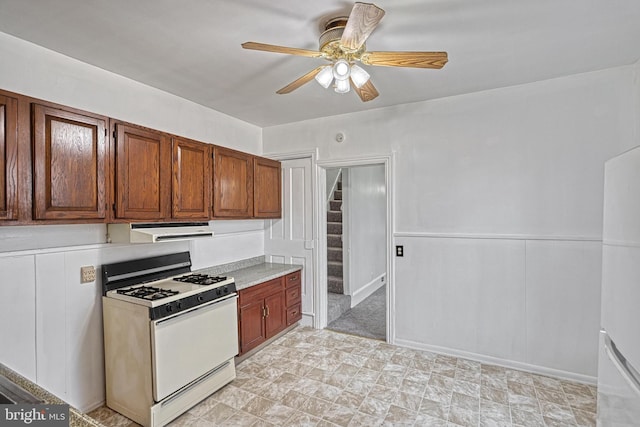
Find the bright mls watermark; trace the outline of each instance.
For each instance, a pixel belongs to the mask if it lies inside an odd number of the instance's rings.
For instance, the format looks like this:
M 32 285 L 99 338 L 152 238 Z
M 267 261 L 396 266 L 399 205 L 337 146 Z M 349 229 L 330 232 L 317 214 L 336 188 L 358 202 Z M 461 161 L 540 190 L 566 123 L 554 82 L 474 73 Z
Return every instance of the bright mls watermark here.
M 64 404 L 60 405 L 40 405 L 18 404 L 2 404 L 0 407 L 0 427 L 13 426 L 69 427 L 69 405 Z

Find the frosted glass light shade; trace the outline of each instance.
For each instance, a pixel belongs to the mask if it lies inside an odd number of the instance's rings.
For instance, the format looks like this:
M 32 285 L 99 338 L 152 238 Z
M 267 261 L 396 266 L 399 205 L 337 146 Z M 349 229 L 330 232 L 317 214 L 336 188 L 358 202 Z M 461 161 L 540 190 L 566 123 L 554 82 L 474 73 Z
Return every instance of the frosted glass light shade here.
M 318 83 L 326 89 L 327 88 L 328 88 L 333 80 L 333 71 L 332 66 L 328 65 L 327 64 L 317 75 L 316 73 L 315 79 Z
M 343 59 L 339 59 L 333 66 L 333 75 L 337 81 L 340 80 L 348 80 L 350 73 L 350 66 L 347 61 Z
M 353 83 L 357 88 L 360 88 L 369 80 L 370 76 L 365 70 L 358 65 L 354 64 L 351 68 L 350 76 Z
M 342 80 L 335 79 L 335 86 L 334 88 L 335 92 L 340 93 L 346 93 L 350 91 L 350 84 L 348 79 Z

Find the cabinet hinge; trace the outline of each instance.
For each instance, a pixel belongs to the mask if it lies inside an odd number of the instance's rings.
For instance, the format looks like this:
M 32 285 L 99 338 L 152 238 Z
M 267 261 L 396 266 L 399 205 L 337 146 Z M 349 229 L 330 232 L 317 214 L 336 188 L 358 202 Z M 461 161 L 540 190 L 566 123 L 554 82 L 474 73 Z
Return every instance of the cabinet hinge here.
M 114 130 L 112 135 L 113 135 L 114 140 L 117 140 L 117 134 L 116 130 Z
M 108 132 L 107 128 L 104 129 L 105 135 L 106 138 L 108 134 Z
M 114 213 L 116 210 L 116 206 L 114 202 L 112 205 L 112 209 Z

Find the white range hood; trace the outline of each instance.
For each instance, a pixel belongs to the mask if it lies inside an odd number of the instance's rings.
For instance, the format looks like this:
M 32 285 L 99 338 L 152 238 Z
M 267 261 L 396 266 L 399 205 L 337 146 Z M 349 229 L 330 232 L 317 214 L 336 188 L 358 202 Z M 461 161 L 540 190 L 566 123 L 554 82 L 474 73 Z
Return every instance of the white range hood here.
M 107 229 L 107 241 L 113 243 L 151 243 L 189 240 L 212 237 L 214 233 L 208 222 L 190 222 L 188 223 L 138 223 L 108 224 Z

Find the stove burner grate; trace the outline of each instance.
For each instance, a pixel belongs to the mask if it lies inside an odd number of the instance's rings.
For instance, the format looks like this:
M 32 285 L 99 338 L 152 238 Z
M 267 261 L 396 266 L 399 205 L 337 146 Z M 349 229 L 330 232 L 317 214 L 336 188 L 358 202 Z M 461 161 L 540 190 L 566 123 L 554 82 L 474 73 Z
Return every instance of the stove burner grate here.
M 206 274 L 199 274 L 193 273 L 195 274 L 191 274 L 173 279 L 177 281 L 191 283 L 199 285 L 209 285 L 223 281 L 227 279 L 227 277 L 217 276 L 210 276 Z
M 129 296 L 149 300 L 156 300 L 171 296 L 179 293 L 180 292 L 168 289 L 161 289 L 156 287 L 148 286 L 143 286 L 139 287 L 130 288 L 122 289 L 118 289 L 117 292 L 118 293 Z

